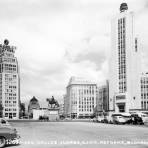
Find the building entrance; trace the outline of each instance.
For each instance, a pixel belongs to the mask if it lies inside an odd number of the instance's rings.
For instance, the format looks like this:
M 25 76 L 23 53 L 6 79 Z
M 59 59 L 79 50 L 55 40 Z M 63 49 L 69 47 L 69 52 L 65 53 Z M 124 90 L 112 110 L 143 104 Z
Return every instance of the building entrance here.
M 12 119 L 12 113 L 9 113 L 9 119 Z
M 118 107 L 119 112 L 125 112 L 125 104 L 119 104 L 117 105 Z

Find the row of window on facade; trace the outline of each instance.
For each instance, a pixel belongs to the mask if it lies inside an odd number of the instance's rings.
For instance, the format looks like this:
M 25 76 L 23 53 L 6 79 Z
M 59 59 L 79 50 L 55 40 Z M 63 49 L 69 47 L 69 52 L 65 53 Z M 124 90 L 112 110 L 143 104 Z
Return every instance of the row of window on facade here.
M 16 111 L 18 109 L 14 108 L 5 108 L 5 111 Z
M 16 93 L 5 93 L 5 94 L 6 97 L 10 96 L 16 96 Z M 8 98 L 10 99 L 11 97 Z
M 145 101 L 143 102 L 142 100 L 141 104 L 141 108 L 144 109 L 148 109 L 148 100 L 147 102 Z
M 94 101 L 86 101 L 85 102 L 81 101 L 83 102 L 79 101 L 79 104 L 94 104 Z M 73 106 L 74 105 L 77 105 L 77 101 L 72 101 Z
M 5 117 L 10 117 L 11 119 L 12 117 L 16 117 L 16 113 L 5 113 Z M 11 117 L 10 117 L 11 116 Z
M 14 59 L 10 58 L 6 58 L 2 57 L 4 58 L 0 58 L 0 63 L 5 62 L 15 63 L 17 61 Z
M 79 109 L 79 111 L 84 112 L 82 111 L 86 112 L 84 111 L 92 112 L 94 110 L 92 109 Z
M 86 105 L 79 105 L 79 108 L 83 108 L 81 109 L 86 108 L 94 108 L 94 105 L 88 105 L 84 104 Z

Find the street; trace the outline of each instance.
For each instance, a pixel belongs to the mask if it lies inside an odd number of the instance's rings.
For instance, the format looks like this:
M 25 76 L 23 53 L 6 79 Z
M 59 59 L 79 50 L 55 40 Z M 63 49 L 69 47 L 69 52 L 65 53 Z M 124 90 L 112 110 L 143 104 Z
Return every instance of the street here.
M 11 122 L 12 126 L 16 127 L 21 137 L 20 141 L 20 145 L 13 146 L 9 146 L 7 147 L 20 148 L 26 148 L 30 147 L 37 148 L 46 147 L 55 148 L 59 147 L 60 148 L 74 148 L 78 147 L 85 148 L 99 148 L 97 147 L 106 148 L 120 148 L 124 147 L 129 148 L 144 148 L 148 147 L 146 144 L 141 142 L 148 142 L 148 127 L 141 126 L 121 125 L 104 124 L 100 123 L 86 122 Z M 130 142 L 140 142 L 136 144 Z

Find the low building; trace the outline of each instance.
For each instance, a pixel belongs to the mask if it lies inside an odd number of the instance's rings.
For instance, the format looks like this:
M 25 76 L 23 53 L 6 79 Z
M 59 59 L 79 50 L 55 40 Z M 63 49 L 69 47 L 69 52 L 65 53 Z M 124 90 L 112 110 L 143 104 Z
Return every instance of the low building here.
M 40 118 L 41 117 L 47 119 L 47 117 L 49 121 L 54 121 L 59 119 L 59 109 L 52 110 L 48 109 L 33 109 L 33 119 L 35 120 L 39 120 Z
M 76 118 L 88 118 L 93 116 L 93 111 L 96 105 L 96 98 L 97 84 L 88 80 L 87 80 L 83 78 L 75 77 L 71 77 L 71 78 L 66 89 L 66 94 L 64 100 L 64 107 L 65 113 L 67 117 Z
M 57 99 L 56 101 L 52 95 L 52 98 L 50 98 L 46 99 L 46 102 L 44 101 L 41 102 L 40 107 L 41 108 L 35 108 L 32 110 L 33 112 L 32 111 L 33 115 L 33 119 L 35 120 L 39 120 L 39 119 L 43 120 L 46 119 L 44 120 L 54 121 L 59 119 L 59 109 L 60 109 Z
M 33 97 L 30 101 L 28 107 L 28 114 L 30 118 L 33 118 L 33 110 L 39 110 L 40 108 L 39 102 L 35 97 L 34 95 Z

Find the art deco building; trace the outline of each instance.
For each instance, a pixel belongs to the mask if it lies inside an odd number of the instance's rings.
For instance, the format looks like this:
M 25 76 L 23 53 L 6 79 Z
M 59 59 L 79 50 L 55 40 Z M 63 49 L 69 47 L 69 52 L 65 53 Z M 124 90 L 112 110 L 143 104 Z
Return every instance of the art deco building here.
M 82 78 L 75 77 L 71 77 L 71 78 L 68 85 L 66 89 L 66 95 L 64 103 L 66 114 L 68 116 L 74 118 L 79 118 L 88 117 L 92 116 L 94 108 L 96 105 L 96 95 L 97 87 L 96 83 L 86 80 Z
M 5 39 L 4 44 L 0 44 L 0 104 L 2 104 L 3 108 L 3 117 L 7 118 L 8 119 L 18 119 L 19 117 L 19 112 L 20 94 L 20 83 L 18 62 L 17 59 L 14 54 L 15 54 L 15 51 L 16 47 L 12 46 L 9 45 L 9 41 Z
M 122 3 L 120 6 L 120 13 L 112 19 L 111 24 L 111 50 L 110 67 L 109 92 L 109 107 L 110 111 L 121 112 L 130 112 L 141 108 L 140 78 L 140 61 L 138 44 L 138 40 L 135 35 L 134 20 L 134 13 L 128 11 L 128 7 L 126 3 Z

